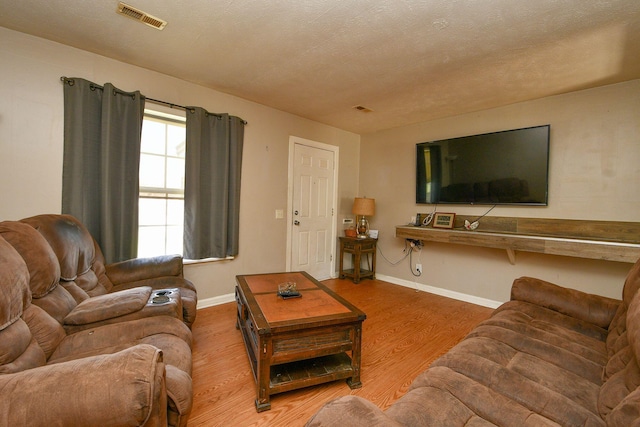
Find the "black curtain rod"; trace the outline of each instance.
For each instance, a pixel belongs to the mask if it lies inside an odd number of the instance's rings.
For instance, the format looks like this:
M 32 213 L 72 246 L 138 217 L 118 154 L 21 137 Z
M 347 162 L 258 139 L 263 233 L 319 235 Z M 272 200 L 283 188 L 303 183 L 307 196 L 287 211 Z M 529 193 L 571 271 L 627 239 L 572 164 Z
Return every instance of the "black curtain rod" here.
M 177 104 L 171 103 L 164 101 L 146 97 L 146 101 L 147 101 L 163 105 L 165 105 L 171 108 L 179 108 L 193 113 L 195 111 L 193 107 L 188 107 Z M 217 117 L 221 118 L 222 116 L 223 115 L 219 114 L 207 112 L 207 114 Z M 242 119 L 240 119 L 244 125 L 248 125 L 248 122 Z
M 146 100 L 155 103 L 168 106 L 168 107 L 173 108 L 177 108 L 182 109 L 186 111 L 193 111 L 193 108 L 191 108 L 177 104 L 166 102 L 167 101 L 158 100 L 151 98 L 146 98 Z M 210 113 L 211 114 L 218 116 L 220 116 L 216 114 Z
M 145 97 L 145 100 L 155 103 L 168 106 L 171 108 L 179 108 L 191 112 L 195 111 L 192 107 L 188 107 L 177 104 L 171 103 L 164 101 L 151 98 Z M 71 85 L 75 85 L 74 79 L 63 76 L 59 78 L 62 82 Z M 126 92 L 119 89 L 114 89 L 119 93 L 124 95 L 128 95 L 135 96 L 135 93 L 131 92 Z M 92 90 L 96 89 L 103 90 L 104 87 L 91 82 L 91 88 Z M 216 117 L 222 117 L 222 115 L 214 113 L 207 112 L 207 114 L 212 115 Z M 240 119 L 245 126 L 249 123 L 242 119 Z

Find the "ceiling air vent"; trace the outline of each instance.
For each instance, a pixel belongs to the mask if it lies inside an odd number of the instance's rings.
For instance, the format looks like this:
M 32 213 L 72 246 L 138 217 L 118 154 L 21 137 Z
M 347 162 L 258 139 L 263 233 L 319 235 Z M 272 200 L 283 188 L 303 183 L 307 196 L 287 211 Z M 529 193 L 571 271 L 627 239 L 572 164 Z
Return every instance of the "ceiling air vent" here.
M 163 20 L 153 16 L 147 13 L 133 7 L 122 2 L 119 2 L 117 12 L 118 13 L 141 22 L 154 28 L 161 30 L 167 25 L 167 22 Z

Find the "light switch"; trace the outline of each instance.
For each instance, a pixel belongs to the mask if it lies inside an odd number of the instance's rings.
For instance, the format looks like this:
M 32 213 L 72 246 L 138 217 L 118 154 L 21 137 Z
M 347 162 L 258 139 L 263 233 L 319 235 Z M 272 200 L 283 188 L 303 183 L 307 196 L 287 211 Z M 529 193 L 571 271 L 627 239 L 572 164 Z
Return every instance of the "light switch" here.
M 276 209 L 275 212 L 275 218 L 278 219 L 283 219 L 284 217 L 284 211 L 281 209 Z

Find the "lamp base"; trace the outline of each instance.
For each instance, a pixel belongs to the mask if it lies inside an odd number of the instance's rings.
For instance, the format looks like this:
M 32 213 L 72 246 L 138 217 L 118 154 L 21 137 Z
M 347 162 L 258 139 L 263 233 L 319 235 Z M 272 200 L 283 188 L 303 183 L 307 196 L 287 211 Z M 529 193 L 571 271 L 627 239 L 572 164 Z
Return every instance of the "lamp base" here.
M 363 239 L 368 238 L 369 230 L 369 224 L 365 217 L 363 215 L 357 223 L 357 238 L 359 239 Z

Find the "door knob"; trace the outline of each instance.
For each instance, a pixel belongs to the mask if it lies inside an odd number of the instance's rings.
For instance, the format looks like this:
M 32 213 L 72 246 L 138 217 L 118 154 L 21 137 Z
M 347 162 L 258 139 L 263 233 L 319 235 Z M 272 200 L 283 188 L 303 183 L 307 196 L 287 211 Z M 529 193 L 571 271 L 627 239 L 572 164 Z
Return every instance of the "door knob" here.
M 295 220 L 294 223 L 294 225 L 298 226 L 299 224 L 300 226 L 300 222 L 297 220 Z
M 298 210 L 295 210 L 294 212 L 294 216 L 295 214 L 296 216 L 299 214 Z

